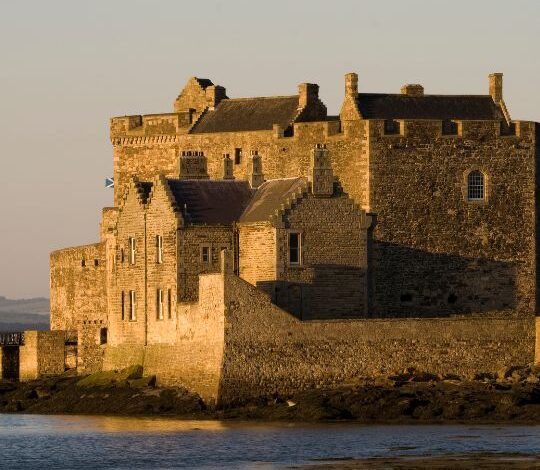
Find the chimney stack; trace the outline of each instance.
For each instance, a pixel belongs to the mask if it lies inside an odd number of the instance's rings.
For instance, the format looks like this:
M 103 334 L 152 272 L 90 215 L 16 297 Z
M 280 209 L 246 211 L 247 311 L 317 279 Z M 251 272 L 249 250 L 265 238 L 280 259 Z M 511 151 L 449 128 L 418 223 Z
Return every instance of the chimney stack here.
M 207 159 L 203 151 L 182 151 L 180 157 L 180 179 L 210 179 L 207 170 Z
M 205 93 L 207 104 L 212 111 L 219 103 L 222 99 L 226 98 L 226 90 L 224 87 L 217 85 L 210 85 L 205 88 Z
M 424 89 L 422 85 L 418 84 L 406 84 L 402 86 L 400 90 L 402 95 L 415 96 L 424 96 Z
M 262 160 L 260 155 L 259 155 L 257 150 L 253 150 L 251 153 L 250 172 L 249 177 L 249 181 L 253 190 L 257 188 L 264 183 L 264 175 L 262 169 Z
M 229 180 L 235 179 L 233 172 L 233 162 L 229 154 L 223 154 L 223 179 L 231 179 Z
M 358 77 L 357 73 L 347 73 L 345 76 L 345 95 L 354 97 L 356 100 L 356 98 L 358 94 Z
M 312 184 L 312 192 L 315 197 L 330 197 L 333 195 L 334 187 L 334 177 L 330 159 L 330 154 L 325 144 L 316 144 L 315 148 L 312 150 L 310 174 L 309 179 Z
M 302 83 L 298 85 L 299 101 L 299 108 L 305 108 L 309 104 L 315 104 L 318 102 L 318 98 L 319 86 L 316 84 L 306 83 Z
M 503 99 L 503 73 L 491 73 L 489 76 L 489 93 L 495 103 L 500 103 Z

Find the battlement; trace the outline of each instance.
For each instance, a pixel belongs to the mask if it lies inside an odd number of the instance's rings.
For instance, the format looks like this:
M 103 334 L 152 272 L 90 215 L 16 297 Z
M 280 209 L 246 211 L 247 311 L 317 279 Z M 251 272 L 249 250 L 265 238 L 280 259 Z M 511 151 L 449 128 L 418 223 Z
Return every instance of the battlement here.
M 174 135 L 186 133 L 196 118 L 195 112 L 191 110 L 183 113 L 170 113 L 113 117 L 110 121 L 110 136 L 114 143 L 115 139 L 123 137 L 136 137 L 153 136 Z
M 464 138 L 477 140 L 479 138 L 507 138 L 525 140 L 534 140 L 534 123 L 529 121 L 513 121 L 508 125 L 506 121 L 486 120 L 410 120 L 405 119 L 393 120 L 374 119 L 369 121 L 370 136 L 374 137 L 395 138 L 423 138 L 427 139 L 446 138 Z

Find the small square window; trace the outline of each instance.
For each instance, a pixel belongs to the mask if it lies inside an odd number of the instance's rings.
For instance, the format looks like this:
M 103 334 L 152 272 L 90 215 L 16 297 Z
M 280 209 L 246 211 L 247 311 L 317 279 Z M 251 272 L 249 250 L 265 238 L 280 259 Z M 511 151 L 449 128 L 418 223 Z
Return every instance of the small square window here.
M 301 234 L 297 232 L 289 232 L 289 265 L 301 265 Z
M 99 261 L 98 259 L 94 259 L 94 265 L 95 267 L 99 266 Z

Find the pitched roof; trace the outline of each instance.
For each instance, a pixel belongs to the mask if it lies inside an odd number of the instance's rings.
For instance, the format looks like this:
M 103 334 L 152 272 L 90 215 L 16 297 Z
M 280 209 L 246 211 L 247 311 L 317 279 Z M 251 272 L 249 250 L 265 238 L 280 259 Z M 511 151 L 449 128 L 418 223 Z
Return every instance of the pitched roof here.
M 176 204 L 187 222 L 193 224 L 226 225 L 238 220 L 252 196 L 252 191 L 248 181 L 222 180 L 189 180 L 167 179 L 168 184 Z
M 298 95 L 282 97 L 267 97 L 232 99 L 223 99 L 213 111 L 208 110 L 190 132 L 194 133 L 236 132 L 241 131 L 272 130 L 274 124 L 278 124 L 285 129 L 291 124 L 298 111 Z
M 307 179 L 303 177 L 290 178 L 271 180 L 267 181 L 260 186 L 243 213 L 240 218 L 240 222 L 252 222 L 269 221 L 271 217 L 280 207 L 283 203 L 306 183 Z
M 498 120 L 505 119 L 501 109 L 489 95 L 432 95 L 414 96 L 399 94 L 359 93 L 357 101 L 360 112 L 364 119 L 429 119 L 446 120 L 450 119 L 465 120 Z

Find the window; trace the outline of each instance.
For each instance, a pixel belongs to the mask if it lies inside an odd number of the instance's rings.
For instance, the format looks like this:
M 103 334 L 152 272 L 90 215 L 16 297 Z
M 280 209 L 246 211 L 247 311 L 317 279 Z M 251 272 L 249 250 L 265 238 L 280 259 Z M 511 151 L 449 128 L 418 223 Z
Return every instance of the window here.
M 100 328 L 100 344 L 102 345 L 107 344 L 107 335 L 108 331 L 106 327 L 102 327 L 104 328 Z
M 124 248 L 122 247 L 120 251 L 120 262 L 123 263 L 124 263 L 125 259 Z
M 168 319 L 172 319 L 172 302 L 171 293 L 171 289 L 168 289 L 168 301 L 167 299 L 168 307 Z
M 201 249 L 201 262 L 206 265 L 210 265 L 211 263 L 211 250 L 210 246 L 202 246 Z
M 124 320 L 125 318 L 125 293 L 123 290 L 121 293 L 121 319 Z
M 239 164 L 241 163 L 242 157 L 242 149 L 240 148 L 235 148 L 234 159 L 234 163 L 238 165 Z
M 473 201 L 480 201 L 484 200 L 485 195 L 484 174 L 477 170 L 470 172 L 467 180 L 467 190 L 468 200 Z
M 129 260 L 130 264 L 135 264 L 135 257 L 136 243 L 135 238 L 131 237 L 129 239 L 129 245 L 130 253 Z
M 301 265 L 301 238 L 300 233 L 296 232 L 289 232 L 289 265 Z
M 98 259 L 94 259 L 94 266 L 97 267 L 99 266 L 99 261 Z
M 156 316 L 157 320 L 163 320 L 163 293 L 162 289 L 157 289 L 156 294 Z
M 82 267 L 85 267 L 86 266 L 86 262 L 85 259 L 82 259 L 81 264 Z
M 135 321 L 136 319 L 136 297 L 134 289 L 129 291 L 130 295 L 130 313 L 129 320 L 131 321 Z
M 163 261 L 163 251 L 162 236 L 157 234 L 156 239 L 156 262 L 160 265 Z

